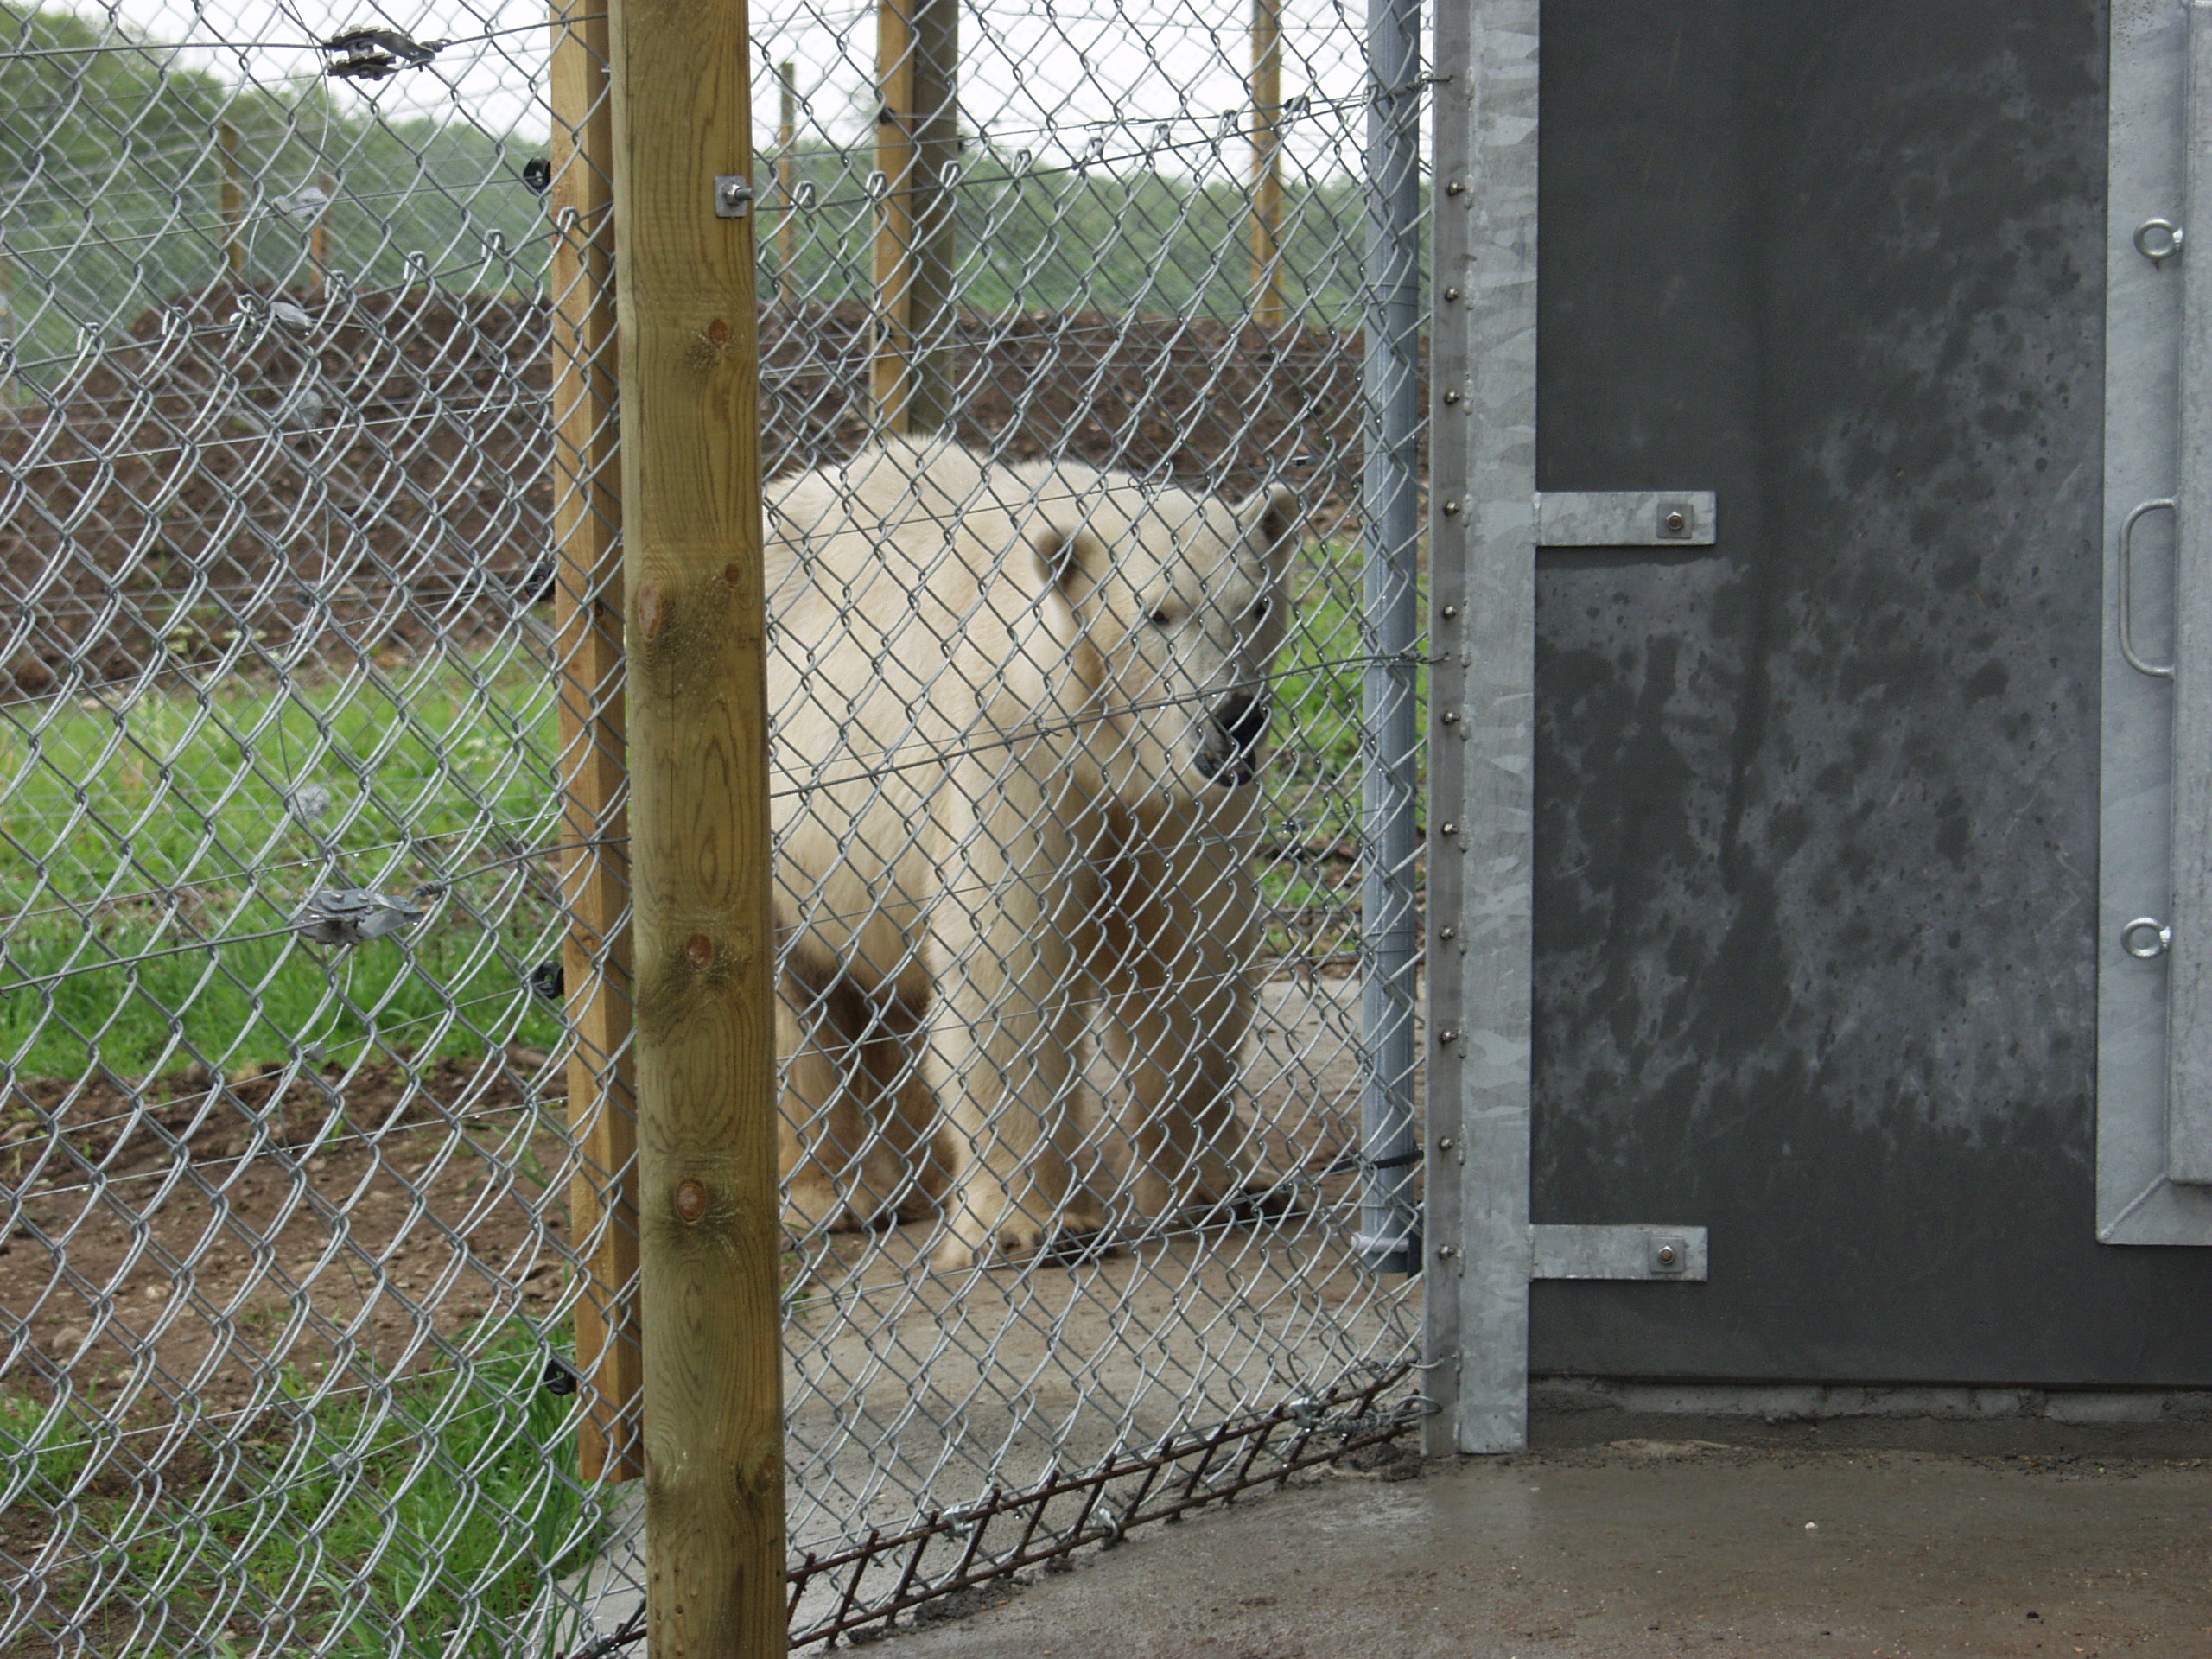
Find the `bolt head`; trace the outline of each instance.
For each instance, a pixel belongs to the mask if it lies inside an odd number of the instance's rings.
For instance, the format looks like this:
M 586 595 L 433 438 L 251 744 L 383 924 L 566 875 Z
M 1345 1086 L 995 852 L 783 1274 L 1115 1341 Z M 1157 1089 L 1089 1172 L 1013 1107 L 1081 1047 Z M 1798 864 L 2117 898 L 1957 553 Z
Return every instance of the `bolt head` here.
M 1685 514 L 1677 509 L 1666 514 L 1665 524 L 1669 533 L 1682 534 L 1688 528 L 1688 521 Z

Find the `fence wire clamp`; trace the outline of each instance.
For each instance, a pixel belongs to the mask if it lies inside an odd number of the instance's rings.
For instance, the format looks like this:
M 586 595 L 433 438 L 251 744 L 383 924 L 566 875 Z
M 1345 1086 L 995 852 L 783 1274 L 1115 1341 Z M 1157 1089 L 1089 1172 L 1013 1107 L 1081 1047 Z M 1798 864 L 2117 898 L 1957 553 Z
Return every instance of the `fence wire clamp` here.
M 329 944 L 357 944 L 395 933 L 416 922 L 428 913 L 426 907 L 369 888 L 321 889 L 313 893 L 292 922 L 293 931 L 313 942 Z
M 441 40 L 418 43 L 403 33 L 387 29 L 360 29 L 342 33 L 321 42 L 321 49 L 334 55 L 324 73 L 332 77 L 371 80 L 384 79 L 404 68 L 429 64 L 451 41 Z

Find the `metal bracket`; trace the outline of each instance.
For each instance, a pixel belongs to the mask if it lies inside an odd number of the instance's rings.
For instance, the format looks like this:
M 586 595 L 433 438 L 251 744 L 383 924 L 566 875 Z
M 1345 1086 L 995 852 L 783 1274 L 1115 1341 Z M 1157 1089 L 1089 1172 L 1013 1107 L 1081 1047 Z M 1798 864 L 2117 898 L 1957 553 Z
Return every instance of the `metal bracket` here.
M 741 219 L 750 216 L 755 196 L 749 177 L 746 175 L 717 175 L 714 182 L 714 208 L 717 218 Z
M 1547 548 L 1681 546 L 1706 548 L 1714 544 L 1717 529 L 1717 497 L 1713 491 L 1675 491 L 1671 492 L 1537 492 L 1534 502 L 1537 545 Z
M 1708 1242 L 1707 1228 L 1655 1225 L 1592 1225 L 1537 1224 L 1530 1225 L 1532 1280 L 1676 1281 L 1703 1281 L 1707 1278 Z

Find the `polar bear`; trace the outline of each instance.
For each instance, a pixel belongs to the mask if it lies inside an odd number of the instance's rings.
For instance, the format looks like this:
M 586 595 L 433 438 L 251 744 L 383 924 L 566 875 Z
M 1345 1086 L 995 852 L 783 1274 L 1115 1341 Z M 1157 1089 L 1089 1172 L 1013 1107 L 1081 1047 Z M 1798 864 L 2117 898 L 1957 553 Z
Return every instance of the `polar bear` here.
M 1149 1216 L 1230 1194 L 1241 1148 L 1234 1093 L 1239 1052 L 1252 1020 L 1259 910 L 1250 868 L 1260 810 L 1255 775 L 1269 717 L 1269 674 L 1287 631 L 1286 569 L 1296 545 L 1296 499 L 1280 486 L 1232 503 L 1065 461 L 1002 465 L 944 441 L 899 440 L 769 486 L 766 510 L 777 865 L 786 1225 L 800 1234 L 944 1211 L 938 1263 L 953 1268 L 1102 1229 L 1112 1210 Z M 1131 1154 L 1125 1174 L 1108 1174 L 1097 1103 L 1082 1084 L 1083 1052 L 1093 1039 L 1115 1073 Z

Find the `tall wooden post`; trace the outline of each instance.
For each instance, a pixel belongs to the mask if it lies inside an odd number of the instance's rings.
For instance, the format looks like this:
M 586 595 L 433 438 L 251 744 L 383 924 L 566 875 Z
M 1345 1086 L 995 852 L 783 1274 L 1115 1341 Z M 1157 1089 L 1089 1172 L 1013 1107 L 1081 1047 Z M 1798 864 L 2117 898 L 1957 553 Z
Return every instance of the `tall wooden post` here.
M 649 1639 L 655 1659 L 769 1659 L 785 1651 L 784 1490 L 770 809 L 753 219 L 717 179 L 752 174 L 748 22 L 746 0 L 612 0 L 614 184 L 627 660 L 643 1332 Z
M 244 238 L 244 195 L 238 156 L 238 134 L 233 123 L 219 122 L 218 136 L 221 166 L 221 215 L 225 229 L 226 260 L 232 281 L 242 282 L 246 264 Z
M 321 201 L 309 232 L 309 256 L 313 298 L 319 302 L 327 298 L 329 270 L 327 240 L 327 223 L 334 197 L 335 181 L 327 173 L 317 175 L 317 186 L 321 194 Z
M 884 180 L 875 246 L 877 335 L 870 382 L 877 429 L 896 433 L 939 430 L 951 420 L 953 286 L 957 213 L 947 174 L 958 163 L 957 59 L 958 0 L 879 0 L 877 168 Z
M 571 1227 L 585 1281 L 575 1313 L 579 1374 L 586 1383 L 586 1415 L 580 1432 L 580 1465 L 585 1478 L 629 1478 L 645 1472 L 640 1427 L 644 1363 L 638 1324 L 637 1121 L 631 1039 L 632 997 L 627 795 L 614 274 L 613 116 L 608 92 L 609 28 L 604 8 L 576 0 L 556 0 L 550 66 L 553 363 L 555 610 L 563 818 L 564 991 L 574 1046 L 568 1062 L 569 1120 L 582 1158 L 570 1186 Z
M 1280 238 L 1282 204 L 1280 150 L 1281 116 L 1280 0 L 1253 0 L 1251 104 L 1250 137 L 1253 145 L 1252 204 L 1250 233 L 1252 267 L 1251 315 L 1255 326 L 1272 333 L 1283 327 L 1287 315 L 1281 288 Z
M 796 138 L 797 102 L 795 63 L 787 60 L 779 67 L 780 102 L 777 166 L 780 215 L 778 230 L 778 281 L 788 294 L 795 249 Z

